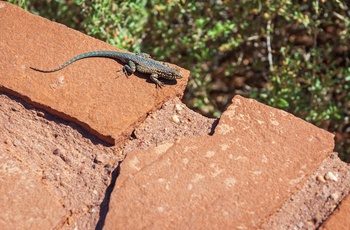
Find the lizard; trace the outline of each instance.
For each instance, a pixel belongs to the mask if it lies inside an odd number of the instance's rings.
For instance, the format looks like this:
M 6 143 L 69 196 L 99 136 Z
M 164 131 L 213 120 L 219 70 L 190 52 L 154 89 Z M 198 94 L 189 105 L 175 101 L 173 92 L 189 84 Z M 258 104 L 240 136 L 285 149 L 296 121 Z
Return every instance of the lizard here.
M 182 78 L 183 76 L 180 68 L 171 66 L 164 62 L 157 61 L 151 58 L 151 56 L 145 53 L 137 53 L 135 54 L 123 52 L 111 51 L 99 50 L 101 51 L 94 51 L 80 54 L 74 57 L 60 66 L 54 69 L 48 70 L 42 70 L 37 68 L 31 67 L 30 68 L 36 71 L 47 73 L 55 72 L 60 70 L 66 67 L 72 63 L 79 60 L 86 58 L 95 57 L 104 57 L 109 58 L 116 59 L 120 61 L 125 64 L 122 69 L 124 73 L 127 77 L 137 71 L 141 73 L 150 74 L 150 79 L 155 83 L 157 87 L 163 87 L 164 83 L 157 78 L 161 78 L 170 80 L 174 80 Z

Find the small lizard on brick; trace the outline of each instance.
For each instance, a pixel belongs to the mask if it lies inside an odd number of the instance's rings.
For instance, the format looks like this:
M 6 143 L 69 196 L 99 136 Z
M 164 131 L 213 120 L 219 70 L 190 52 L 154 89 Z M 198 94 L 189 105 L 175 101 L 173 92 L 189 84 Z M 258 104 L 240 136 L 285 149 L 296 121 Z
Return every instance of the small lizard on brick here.
M 167 63 L 161 62 L 151 59 L 150 55 L 144 53 L 138 54 L 134 54 L 122 52 L 112 51 L 94 51 L 81 54 L 73 58 L 62 65 L 55 69 L 49 70 L 43 70 L 31 67 L 30 68 L 37 71 L 45 73 L 49 73 L 61 70 L 62 69 L 74 62 L 85 58 L 94 57 L 103 57 L 116 59 L 124 63 L 123 72 L 127 77 L 137 71 L 141 73 L 150 74 L 150 78 L 156 85 L 160 87 L 164 86 L 164 83 L 157 78 L 162 78 L 170 80 L 181 79 L 183 76 L 179 68 L 168 65 Z

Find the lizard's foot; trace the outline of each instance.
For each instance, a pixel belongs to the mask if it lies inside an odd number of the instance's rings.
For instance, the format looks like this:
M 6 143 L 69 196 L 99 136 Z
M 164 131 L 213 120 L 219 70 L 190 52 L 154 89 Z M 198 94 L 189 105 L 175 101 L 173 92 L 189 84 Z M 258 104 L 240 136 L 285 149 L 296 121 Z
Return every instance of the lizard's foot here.
M 162 88 L 164 85 L 164 83 L 159 80 L 158 79 L 158 74 L 152 74 L 151 73 L 150 78 L 156 85 L 158 87 Z
M 128 71 L 125 67 L 125 65 L 121 70 L 117 70 L 117 72 L 121 72 L 122 71 L 126 77 L 129 77 L 131 74 L 130 75 Z

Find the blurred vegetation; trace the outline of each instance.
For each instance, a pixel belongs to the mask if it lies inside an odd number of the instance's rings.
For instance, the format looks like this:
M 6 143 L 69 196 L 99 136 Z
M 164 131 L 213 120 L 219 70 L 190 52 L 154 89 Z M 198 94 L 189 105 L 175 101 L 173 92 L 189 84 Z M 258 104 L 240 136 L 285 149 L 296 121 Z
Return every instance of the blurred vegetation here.
M 11 2 L 34 13 L 63 24 L 105 41 L 119 48 L 135 52 L 146 52 L 156 59 L 172 62 L 191 71 L 191 77 L 183 101 L 190 107 L 208 116 L 218 117 L 226 108 L 234 95 L 238 94 L 256 99 L 264 103 L 287 111 L 335 134 L 336 150 L 344 160 L 350 161 L 350 124 L 349 120 L 350 110 L 350 67 L 349 63 L 350 33 L 350 15 L 349 2 L 337 0 L 332 1 L 320 0 L 300 1 L 283 0 L 277 1 L 271 0 L 261 1 L 257 0 L 221 1 L 149 0 L 117 1 L 47 0 L 21 1 L 12 0 Z

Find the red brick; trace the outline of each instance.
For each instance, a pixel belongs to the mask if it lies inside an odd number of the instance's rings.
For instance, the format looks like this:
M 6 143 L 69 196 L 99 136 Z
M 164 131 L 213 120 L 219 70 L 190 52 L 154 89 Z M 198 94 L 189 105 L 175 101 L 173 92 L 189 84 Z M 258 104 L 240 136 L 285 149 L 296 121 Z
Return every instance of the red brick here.
M 77 55 L 85 52 L 99 50 L 118 50 L 112 46 L 59 24 L 31 14 L 11 4 L 4 2 L 0 2 L 0 43 L 2 56 L 0 60 L 0 90 L 10 93 L 23 99 L 64 119 L 76 122 L 83 127 L 100 138 L 112 144 L 126 138 L 137 124 L 144 119 L 147 113 L 155 110 L 171 97 L 182 96 L 190 72 L 183 70 L 185 78 L 178 80 L 176 85 L 168 85 L 158 90 L 154 83 L 150 83 L 147 76 L 142 75 L 137 77 L 133 75 L 128 78 L 121 72 L 116 72 L 122 69 L 122 65 L 116 61 L 106 58 L 91 58 L 79 61 L 57 72 L 46 74 L 32 70 L 28 67 L 47 69 L 55 68 Z
M 121 180 L 117 182 L 116 188 L 112 194 L 110 207 L 106 222 L 106 229 L 125 228 L 178 228 L 190 226 L 195 229 L 232 227 L 241 228 L 254 228 L 259 227 L 263 220 L 276 211 L 282 203 L 286 201 L 318 167 L 326 156 L 331 154 L 334 146 L 333 135 L 283 111 L 269 107 L 252 100 L 236 96 L 232 104 L 222 116 L 213 136 L 201 137 L 190 139 L 183 139 L 171 146 L 165 146 L 129 154 L 121 166 Z M 146 156 L 153 158 L 156 154 L 160 158 L 155 160 L 145 160 Z

